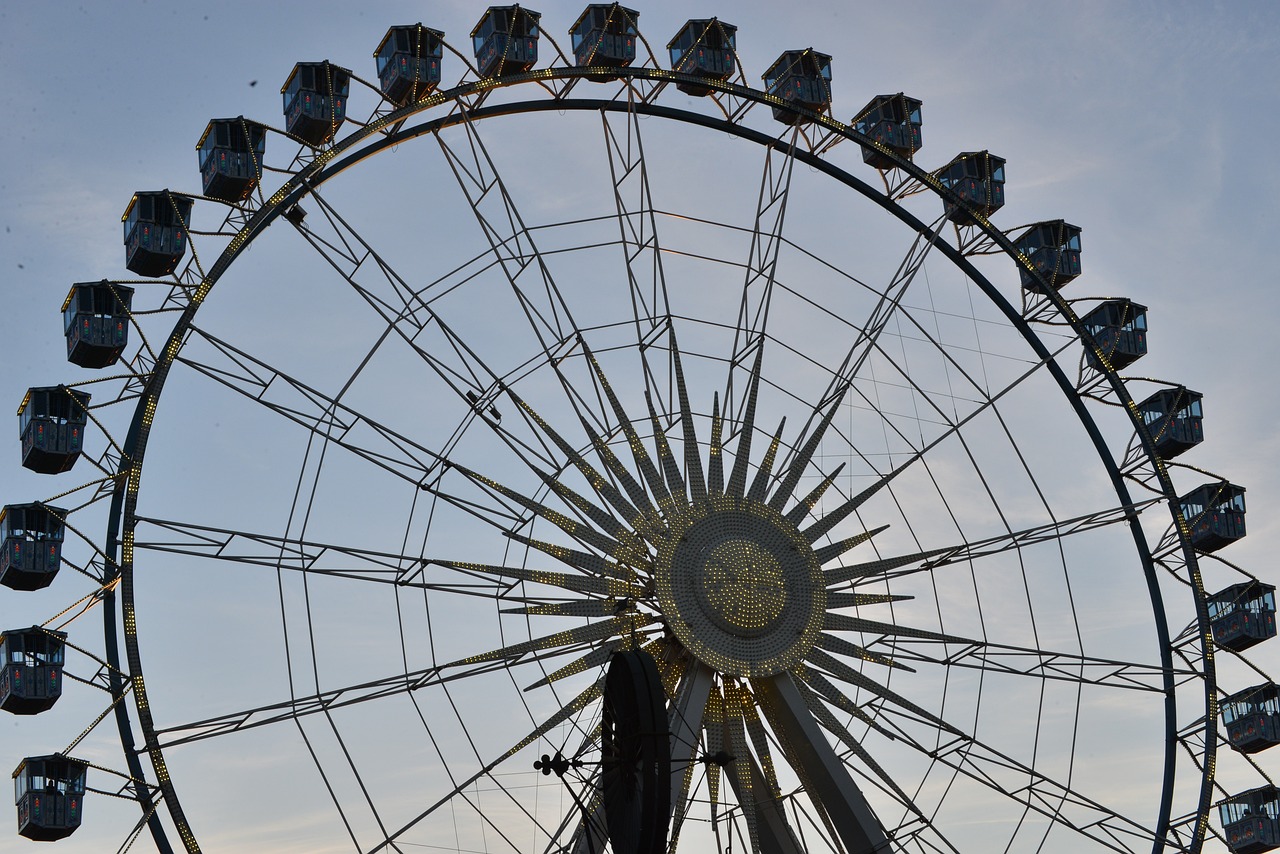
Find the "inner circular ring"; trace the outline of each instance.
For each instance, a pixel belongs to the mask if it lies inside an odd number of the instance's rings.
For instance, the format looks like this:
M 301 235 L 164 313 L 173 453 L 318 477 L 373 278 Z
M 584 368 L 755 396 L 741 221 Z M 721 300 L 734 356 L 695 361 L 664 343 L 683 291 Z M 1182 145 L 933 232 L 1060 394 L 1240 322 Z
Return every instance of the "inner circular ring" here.
M 694 590 L 697 602 L 707 618 L 723 629 L 739 636 L 757 637 L 768 632 L 775 626 L 785 610 L 787 599 L 786 581 L 780 561 L 769 549 L 753 539 L 741 537 L 728 537 L 708 547 L 703 553 Z

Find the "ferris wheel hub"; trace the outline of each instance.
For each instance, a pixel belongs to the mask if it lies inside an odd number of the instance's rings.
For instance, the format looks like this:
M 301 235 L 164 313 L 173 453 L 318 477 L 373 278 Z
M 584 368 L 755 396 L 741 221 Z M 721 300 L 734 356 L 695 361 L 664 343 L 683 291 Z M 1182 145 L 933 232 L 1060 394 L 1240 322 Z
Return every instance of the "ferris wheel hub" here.
M 671 535 L 658 554 L 656 569 L 658 598 L 673 631 L 695 657 L 724 674 L 749 677 L 773 675 L 801 662 L 822 628 L 827 599 L 821 569 L 813 549 L 798 529 L 777 511 L 761 502 L 739 497 L 717 496 L 695 503 L 669 520 Z

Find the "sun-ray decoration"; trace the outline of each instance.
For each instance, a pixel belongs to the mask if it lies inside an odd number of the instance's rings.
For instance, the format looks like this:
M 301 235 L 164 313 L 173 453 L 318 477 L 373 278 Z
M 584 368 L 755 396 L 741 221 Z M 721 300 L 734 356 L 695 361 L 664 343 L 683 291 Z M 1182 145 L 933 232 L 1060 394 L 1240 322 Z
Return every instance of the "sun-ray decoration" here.
M 552 558 L 571 571 L 529 568 L 534 558 L 500 566 L 438 559 L 443 567 L 559 590 L 550 600 L 503 609 L 526 617 L 582 617 L 590 621 L 565 630 L 534 636 L 445 664 L 441 671 L 496 661 L 512 666 L 534 656 L 573 653 L 571 661 L 525 686 L 526 691 L 602 667 L 616 650 L 645 645 L 659 655 L 673 704 L 691 682 L 706 681 L 696 708 L 682 707 L 681 714 L 693 719 L 707 760 L 707 789 L 713 815 L 719 808 L 721 782 L 727 782 L 742 808 L 753 850 L 798 850 L 780 805 L 783 794 L 776 764 L 784 760 L 814 801 L 831 837 L 852 845 L 883 842 L 884 832 L 820 729 L 850 751 L 909 810 L 912 800 L 831 710 L 835 708 L 867 726 L 883 729 L 870 705 L 890 704 L 946 733 L 956 728 L 849 662 L 869 663 L 888 670 L 912 668 L 850 639 L 867 632 L 891 648 L 897 638 L 967 645 L 972 640 L 859 616 L 860 610 L 912 597 L 857 591 L 858 585 L 897 567 L 923 562 L 935 553 L 919 553 L 848 564 L 842 559 L 889 527 L 876 527 L 826 543 L 829 534 L 893 478 L 900 468 L 820 516 L 814 511 L 844 465 L 838 465 L 805 494 L 796 491 L 849 386 L 837 384 L 782 469 L 774 470 L 787 432 L 783 418 L 752 473 L 751 449 L 765 352 L 757 347 L 735 450 L 727 452 L 718 393 L 713 397 L 705 466 L 696 417 L 689 400 L 675 332 L 670 330 L 669 345 L 679 402 L 678 423 L 670 428 L 683 439 L 683 456 L 676 455 L 647 392 L 645 415 L 636 418 L 624 408 L 585 338 L 577 340 L 630 452 L 631 468 L 613 449 L 614 440 L 581 421 L 590 446 L 582 453 L 512 389 L 505 393 L 591 486 L 594 496 L 583 496 L 550 473 L 534 470 L 551 492 L 579 513 L 581 522 L 484 474 L 456 465 L 461 474 L 561 531 L 583 548 L 547 542 L 513 530 L 505 534 L 531 551 Z M 678 834 L 693 776 L 691 761 L 677 770 L 674 834 Z M 507 757 L 600 695 L 600 682 L 595 683 Z M 646 419 L 653 430 L 649 446 L 635 427 Z

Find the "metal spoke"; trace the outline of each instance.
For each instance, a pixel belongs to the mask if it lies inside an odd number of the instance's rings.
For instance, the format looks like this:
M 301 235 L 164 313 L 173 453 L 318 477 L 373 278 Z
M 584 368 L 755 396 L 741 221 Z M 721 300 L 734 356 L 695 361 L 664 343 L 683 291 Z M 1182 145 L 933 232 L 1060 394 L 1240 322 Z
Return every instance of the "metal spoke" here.
M 817 808 L 826 812 L 849 854 L 870 854 L 889 851 L 889 843 L 880 824 L 845 767 L 821 731 L 789 674 L 780 674 L 771 678 L 753 680 L 753 687 L 770 722 L 791 755 L 792 768 L 804 768 L 811 781 L 810 795 Z
M 559 343 L 574 339 L 577 329 L 542 254 L 538 250 L 533 238 L 474 123 L 464 120 L 462 124 L 466 137 L 466 147 L 453 146 L 439 133 L 435 137 L 489 245 L 493 257 L 498 263 L 544 352 L 556 352 Z M 530 288 L 518 279 L 529 270 L 538 283 Z
M 678 839 L 681 827 L 688 811 L 696 764 L 695 760 L 708 702 L 713 690 L 714 672 L 706 665 L 696 664 L 687 669 L 669 705 L 669 727 L 671 734 L 672 800 L 673 812 L 670 835 L 673 843 Z
M 610 169 L 620 242 L 624 257 L 629 295 L 635 324 L 635 336 L 643 369 L 646 393 L 669 401 L 668 381 L 661 376 L 670 372 L 666 370 L 656 374 L 648 358 L 650 347 L 672 329 L 666 278 L 639 117 L 634 110 L 637 92 L 629 87 L 625 95 L 633 108 L 617 120 L 608 111 L 601 111 L 605 147 Z M 669 402 L 664 402 L 662 409 L 671 411 Z M 619 130 L 616 125 L 625 122 L 625 129 Z
M 735 451 L 735 462 L 729 478 L 727 493 L 731 496 L 741 496 L 745 494 L 747 472 L 750 456 L 752 440 L 755 430 L 755 419 L 764 349 L 762 345 L 755 349 L 755 360 L 749 376 L 743 411 L 739 423 L 738 441 Z
M 1164 693 L 1165 668 L 1158 665 L 1096 657 L 1076 653 L 971 640 L 956 644 L 956 640 L 940 641 L 925 638 L 897 636 L 881 638 L 868 643 L 869 649 L 882 648 L 898 665 L 909 662 L 980 670 L 986 673 L 1011 675 L 1144 692 Z M 1173 674 L 1180 679 L 1196 678 L 1197 674 L 1190 669 Z
M 522 515 L 514 506 L 451 494 L 441 486 L 443 476 L 451 470 L 470 475 L 474 473 L 351 407 L 206 332 L 193 328 L 193 334 L 210 345 L 219 362 L 184 355 L 180 361 L 194 370 L 251 399 L 285 419 L 299 425 L 329 443 L 342 447 L 372 464 L 506 531 L 518 526 Z M 539 424 L 581 468 L 582 458 L 539 419 Z M 471 479 L 476 486 L 501 492 L 500 484 L 476 474 Z M 533 471 L 539 471 L 532 462 L 528 464 Z
M 860 505 L 886 487 L 949 438 L 960 435 L 963 428 L 994 408 L 997 402 L 1020 386 L 1069 346 L 1069 342 L 1056 352 L 1041 359 L 993 394 L 983 396 L 981 404 L 954 422 L 944 416 L 945 429 L 936 436 L 922 443 L 901 463 L 830 514 L 842 518 L 857 509 Z M 835 402 L 827 401 L 827 409 L 802 448 L 798 446 L 794 456 L 785 463 L 789 474 L 775 492 L 770 504 L 780 510 L 794 489 L 830 425 L 843 396 L 853 386 L 847 386 L 834 391 Z M 896 437 L 910 447 L 916 447 L 912 439 L 900 432 L 899 428 L 886 422 Z M 932 405 L 932 400 L 904 373 L 905 380 Z M 850 448 L 868 465 L 872 465 L 857 449 L 857 443 L 849 440 Z M 816 503 L 823 486 L 805 501 Z M 874 409 L 874 402 L 864 398 L 862 402 Z M 822 405 L 813 408 L 815 414 L 822 410 Z M 800 512 L 798 507 L 792 509 L 792 513 Z
M 592 411 L 579 385 L 565 375 L 562 364 L 576 349 L 589 360 L 591 355 L 581 327 L 575 321 L 570 307 L 556 282 L 546 257 L 537 246 L 533 230 L 529 228 L 474 122 L 465 119 L 461 124 L 466 138 L 466 146 L 453 146 L 440 132 L 434 135 L 468 203 L 518 306 L 548 363 L 559 380 L 567 401 L 590 432 L 606 432 L 603 407 Z M 595 378 L 589 371 L 587 379 Z
M 490 659 L 478 662 L 460 662 L 399 673 L 363 682 L 346 685 L 193 721 L 172 724 L 155 729 L 161 745 L 165 748 L 229 735 L 264 726 L 293 723 L 299 718 L 322 714 L 357 704 L 371 702 L 489 674 L 503 673 L 513 665 L 509 660 Z M 539 655 L 526 655 L 521 664 L 528 664 L 550 658 L 570 655 L 591 648 L 589 643 L 561 645 Z M 512 755 L 547 731 L 540 729 L 508 754 Z
M 573 342 L 563 340 L 557 348 L 542 350 L 500 375 L 482 359 L 476 351 L 435 307 L 437 300 L 497 263 L 483 255 L 416 289 L 382 257 L 356 229 L 318 193 L 312 193 L 332 234 L 324 237 L 304 221 L 296 227 L 317 252 L 378 316 L 389 333 L 394 333 L 447 387 L 465 415 L 441 451 L 446 455 L 474 419 L 480 418 L 501 440 L 529 462 L 553 469 L 557 464 L 547 445 L 518 437 L 510 425 L 503 425 L 500 407 L 506 387 Z
M 319 543 L 234 529 L 226 529 L 172 520 L 163 520 L 139 516 L 135 537 L 135 548 L 304 572 L 375 583 L 430 586 L 411 580 L 430 561 L 416 556 L 365 549 L 344 545 Z
M 437 454 L 374 420 L 344 405 L 338 400 L 294 378 L 265 362 L 203 330 L 193 327 L 192 336 L 210 345 L 213 353 L 199 357 L 184 353 L 179 362 L 271 410 L 276 414 L 303 427 L 321 437 L 351 450 L 372 463 L 414 484 L 423 484 L 443 467 L 444 460 Z M 365 448 L 363 442 L 375 439 L 376 447 Z M 357 444 L 353 436 L 361 436 L 362 442 Z
M 1151 843 L 1157 840 L 1152 830 L 1076 790 L 1069 784 L 1056 780 L 976 738 L 949 725 L 941 730 L 934 729 L 936 718 L 923 721 L 912 715 L 895 712 L 891 705 L 881 707 L 879 724 L 885 731 L 927 757 L 955 770 L 964 776 L 1022 805 L 1028 810 L 1050 819 L 1054 824 L 1100 844 L 1111 850 L 1129 852 L 1134 842 Z M 911 734 L 915 726 L 922 723 L 944 736 L 936 747 L 930 747 Z
M 793 130 L 787 151 L 766 148 L 743 286 L 739 305 L 734 339 L 724 397 L 726 412 L 731 413 L 734 421 L 738 421 L 735 375 L 755 352 L 757 367 L 750 376 L 758 376 L 758 350 L 762 348 L 775 281 L 779 251 L 783 244 L 782 235 L 795 160 L 793 154 L 800 131 Z M 756 381 L 748 379 L 749 388 Z
M 933 570 L 938 567 L 966 562 L 1041 543 L 1052 542 L 1105 527 L 1128 522 L 1132 516 L 1159 500 L 1151 499 L 1133 507 L 1114 507 L 1059 521 L 1053 521 L 1000 535 L 916 553 L 826 569 L 825 576 L 829 586 L 862 579 L 891 579 Z
M 449 793 L 439 798 L 427 808 L 386 838 L 384 842 L 368 850 L 367 854 L 373 854 L 386 848 L 423 820 L 451 802 L 452 798 L 477 780 L 492 773 L 500 764 L 540 738 L 549 730 L 601 699 L 603 680 L 592 685 L 563 706 L 546 720 L 499 757 L 489 762 L 458 785 Z
M 752 850 L 758 854 L 802 854 L 803 850 L 787 820 L 783 802 L 774 792 L 747 744 L 738 692 L 727 687 L 723 696 L 725 746 L 732 757 L 727 769 L 726 777 L 747 824 Z
M 149 527 L 164 532 L 165 539 L 137 539 L 134 548 L 352 581 L 431 591 L 441 594 L 474 596 L 513 604 L 527 603 L 508 612 L 541 615 L 609 616 L 620 607 L 620 597 L 636 597 L 644 591 L 623 578 L 624 572 L 594 555 L 578 552 L 559 555 L 568 563 L 589 573 L 585 576 L 514 567 L 496 567 L 378 551 L 173 521 L 138 517 L 144 535 Z M 564 592 L 610 597 L 549 602 L 549 597 L 520 593 L 519 582 L 532 582 L 561 588 Z M 423 574 L 430 566 L 454 570 L 455 580 L 423 580 Z

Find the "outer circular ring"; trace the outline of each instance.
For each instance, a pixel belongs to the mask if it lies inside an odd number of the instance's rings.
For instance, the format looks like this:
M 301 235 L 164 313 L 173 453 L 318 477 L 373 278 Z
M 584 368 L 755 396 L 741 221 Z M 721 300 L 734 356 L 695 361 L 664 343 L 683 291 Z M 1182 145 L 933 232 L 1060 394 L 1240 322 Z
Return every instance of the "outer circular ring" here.
M 187 852 L 200 850 L 167 769 L 150 710 L 136 632 L 133 575 L 133 546 L 137 498 L 151 425 L 169 372 L 200 306 L 231 263 L 266 227 L 314 188 L 376 153 L 447 126 L 503 114 L 552 110 L 634 111 L 711 128 L 782 150 L 778 140 L 724 119 L 644 102 L 557 98 L 467 109 L 411 127 L 392 130 L 409 118 L 444 105 L 457 106 L 488 89 L 579 77 L 600 76 L 599 68 L 555 68 L 465 84 L 379 118 L 320 153 L 255 212 L 209 270 L 176 323 L 138 400 L 127 437 L 106 533 L 106 565 L 116 567 L 108 582 L 119 580 L 126 658 L 122 667 L 115 627 L 113 589 L 103 597 L 107 660 L 130 675 L 138 720 L 163 800 Z M 1070 306 L 1016 250 L 1009 238 L 977 214 L 978 227 L 986 239 L 1041 280 L 1040 292 L 1098 359 L 1112 392 L 1128 414 L 1174 521 L 1174 531 L 1195 603 L 1200 638 L 1209 638 L 1206 598 L 1194 550 L 1176 507 L 1177 493 L 1129 392 Z M 1019 331 L 1068 398 L 1089 435 L 1124 507 L 1135 506 L 1124 478 L 1101 433 L 1069 379 L 1022 316 L 961 252 L 940 239 L 935 247 L 968 275 Z M 923 169 L 883 148 L 839 121 L 796 108 L 772 95 L 744 87 L 651 68 L 606 69 L 608 77 L 632 81 L 690 82 L 749 101 L 802 114 L 815 125 L 857 144 L 881 149 L 905 173 L 946 202 L 963 207 L 965 203 Z M 1166 742 L 1163 794 L 1155 831 L 1158 840 L 1169 832 L 1178 742 L 1172 651 L 1154 562 L 1135 512 L 1128 521 L 1149 587 L 1165 678 Z M 1199 852 L 1206 833 L 1217 745 L 1215 673 L 1211 641 L 1204 641 L 1200 660 L 1205 713 L 1199 801 L 1188 851 Z M 794 149 L 792 156 L 874 201 L 919 234 L 930 235 L 928 226 L 871 185 L 809 152 Z M 122 703 L 116 720 L 132 767 L 135 762 L 132 727 Z M 164 828 L 154 818 L 148 822 L 160 851 L 171 850 Z M 145 813 L 155 809 L 151 798 L 139 797 Z

